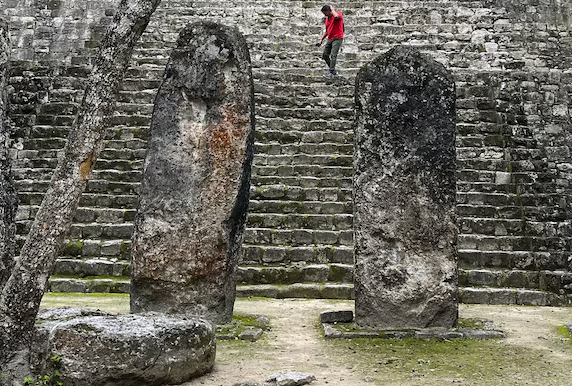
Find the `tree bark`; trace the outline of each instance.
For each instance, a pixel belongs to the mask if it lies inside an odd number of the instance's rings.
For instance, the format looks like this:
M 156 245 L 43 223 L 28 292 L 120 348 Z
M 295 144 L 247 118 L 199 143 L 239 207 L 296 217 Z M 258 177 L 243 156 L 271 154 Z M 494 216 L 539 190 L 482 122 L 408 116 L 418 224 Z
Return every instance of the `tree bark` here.
M 15 233 L 15 216 L 17 208 L 17 198 L 12 179 L 10 158 L 8 150 L 9 148 L 10 126 L 7 116 L 8 106 L 8 97 L 7 88 L 9 81 L 9 64 L 10 50 L 8 26 L 4 20 L 0 19 L 0 290 L 4 285 L 9 277 L 15 262 L 14 257 Z
M 107 123 L 113 112 L 118 88 L 126 71 L 134 46 L 145 29 L 160 0 L 121 0 L 118 11 L 102 42 L 94 67 L 89 77 L 83 100 L 70 132 L 63 156 L 59 161 L 51 181 L 51 185 L 45 196 L 14 268 L 0 295 L 0 366 L 8 385 L 21 383 L 21 377 L 29 372 L 29 347 L 35 320 L 46 285 L 64 240 L 69 231 L 81 195 L 84 190 L 97 157 L 103 149 Z

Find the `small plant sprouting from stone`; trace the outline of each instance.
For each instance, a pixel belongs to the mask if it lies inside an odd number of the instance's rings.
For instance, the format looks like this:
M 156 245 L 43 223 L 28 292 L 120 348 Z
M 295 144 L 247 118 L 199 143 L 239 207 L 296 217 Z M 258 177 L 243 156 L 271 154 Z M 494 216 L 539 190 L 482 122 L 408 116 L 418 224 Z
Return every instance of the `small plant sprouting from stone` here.
M 50 364 L 53 369 L 50 374 L 40 375 L 34 378 L 35 377 L 25 377 L 23 381 L 23 386 L 63 386 L 62 378 L 62 374 L 60 371 L 62 358 L 58 355 L 55 355 L 50 358 Z

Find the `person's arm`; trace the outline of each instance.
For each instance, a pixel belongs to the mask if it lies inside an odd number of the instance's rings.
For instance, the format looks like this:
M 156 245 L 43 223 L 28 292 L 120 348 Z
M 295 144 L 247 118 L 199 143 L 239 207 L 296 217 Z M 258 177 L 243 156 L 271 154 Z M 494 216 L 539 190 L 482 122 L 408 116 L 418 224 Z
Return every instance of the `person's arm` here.
M 332 14 L 335 20 L 340 19 L 340 15 L 334 10 L 333 6 L 330 5 L 331 10 Z
M 326 31 L 321 38 L 319 44 L 319 46 L 322 45 L 323 41 L 328 35 L 327 36 L 327 31 Z

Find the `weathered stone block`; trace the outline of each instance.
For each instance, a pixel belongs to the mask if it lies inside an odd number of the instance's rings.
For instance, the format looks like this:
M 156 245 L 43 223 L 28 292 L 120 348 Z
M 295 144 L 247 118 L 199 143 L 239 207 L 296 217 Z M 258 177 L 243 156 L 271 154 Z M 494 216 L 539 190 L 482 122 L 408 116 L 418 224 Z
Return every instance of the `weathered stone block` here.
M 411 47 L 398 46 L 361 68 L 356 80 L 356 108 L 354 170 L 354 199 L 356 321 L 359 325 L 380 328 L 455 327 L 458 318 L 455 207 L 456 186 L 455 121 L 455 87 L 452 77 L 443 66 Z
M 344 311 L 336 311 L 322 312 L 320 315 L 320 319 L 321 323 L 349 323 L 353 321 L 353 311 L 349 310 Z
M 133 240 L 133 266 L 131 306 L 134 312 L 151 311 L 200 315 L 216 323 L 223 323 L 231 320 L 235 296 L 235 279 L 249 196 L 250 170 L 253 154 L 254 124 L 253 92 L 249 52 L 244 38 L 237 29 L 208 22 L 190 24 L 182 31 L 165 72 L 165 78 L 159 90 L 155 103 Z
M 34 358 L 35 371 L 40 374 L 48 373 L 49 358 L 57 354 L 61 357 L 62 383 L 71 386 L 95 386 L 104 385 L 113 386 L 179 384 L 210 371 L 214 365 L 215 353 L 215 334 L 211 324 L 203 320 L 153 314 L 145 315 L 110 315 L 95 311 L 75 309 L 47 309 L 41 311 L 37 319 L 41 322 L 36 325 L 36 340 Z

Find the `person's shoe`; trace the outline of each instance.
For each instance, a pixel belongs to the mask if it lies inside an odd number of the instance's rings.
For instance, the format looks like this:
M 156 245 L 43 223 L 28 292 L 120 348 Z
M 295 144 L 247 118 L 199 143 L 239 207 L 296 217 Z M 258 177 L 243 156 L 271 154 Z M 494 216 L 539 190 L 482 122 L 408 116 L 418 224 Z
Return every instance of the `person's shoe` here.
M 337 72 L 335 71 L 329 71 L 324 74 L 324 77 L 329 78 L 333 78 L 338 76 Z

